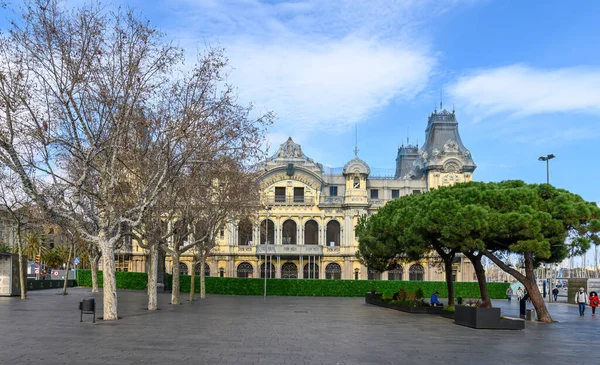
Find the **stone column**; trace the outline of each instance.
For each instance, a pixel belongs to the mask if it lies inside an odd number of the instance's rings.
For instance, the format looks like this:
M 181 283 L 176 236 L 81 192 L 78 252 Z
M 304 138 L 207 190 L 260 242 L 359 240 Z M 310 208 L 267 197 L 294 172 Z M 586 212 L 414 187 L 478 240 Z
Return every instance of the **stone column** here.
M 281 263 L 280 256 L 277 256 L 276 265 L 276 278 L 281 278 Z
M 303 279 L 303 266 L 304 268 L 303 260 L 303 256 L 300 256 L 299 259 L 298 277 L 299 279 Z

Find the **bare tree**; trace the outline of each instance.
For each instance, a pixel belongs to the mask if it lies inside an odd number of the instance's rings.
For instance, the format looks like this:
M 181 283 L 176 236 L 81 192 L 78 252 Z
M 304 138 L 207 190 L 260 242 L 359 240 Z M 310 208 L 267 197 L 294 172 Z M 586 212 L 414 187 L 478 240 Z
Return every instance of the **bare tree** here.
M 23 235 L 29 220 L 29 214 L 32 206 L 31 201 L 20 188 L 20 182 L 17 175 L 8 170 L 4 169 L 0 169 L 0 204 L 3 204 L 16 229 L 16 248 L 15 246 L 19 259 L 19 282 L 21 299 L 26 299 L 26 278 L 25 257 L 23 251 Z

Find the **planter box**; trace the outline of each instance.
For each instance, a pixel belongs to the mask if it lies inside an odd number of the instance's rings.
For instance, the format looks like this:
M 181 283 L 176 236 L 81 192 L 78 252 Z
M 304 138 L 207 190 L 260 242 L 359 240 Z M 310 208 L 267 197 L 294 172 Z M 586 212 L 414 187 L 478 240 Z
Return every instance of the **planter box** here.
M 440 314 L 442 317 L 451 319 L 455 319 L 455 312 L 451 311 L 448 311 L 442 310 Z
M 511 330 L 524 329 L 524 321 L 505 319 L 501 319 L 501 313 L 500 308 L 481 308 L 466 306 L 456 306 L 455 315 L 455 324 L 461 325 L 478 329 L 502 329 Z
M 394 304 L 381 300 L 381 295 L 378 297 L 374 297 L 368 292 L 365 297 L 366 303 L 383 307 L 396 310 L 402 311 L 407 313 L 422 314 L 434 314 L 439 315 L 444 307 L 415 306 L 407 306 L 396 304 Z

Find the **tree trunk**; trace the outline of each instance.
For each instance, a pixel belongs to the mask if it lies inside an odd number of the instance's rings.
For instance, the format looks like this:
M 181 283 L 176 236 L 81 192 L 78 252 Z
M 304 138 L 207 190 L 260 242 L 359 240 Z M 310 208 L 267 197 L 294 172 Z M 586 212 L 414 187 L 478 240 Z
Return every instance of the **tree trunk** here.
M 201 298 L 205 298 L 206 296 L 205 283 L 205 270 L 204 270 L 206 259 L 204 255 L 202 255 L 200 261 L 201 265 L 200 276 L 200 296 Z
M 149 254 L 148 277 L 148 310 L 158 310 L 157 301 L 157 285 L 158 263 L 158 248 L 156 244 L 150 242 L 149 247 Z
M 483 256 L 481 253 L 476 255 L 471 253 L 466 253 L 467 259 L 468 257 L 474 267 L 475 272 L 480 290 L 481 297 L 482 303 L 483 301 L 484 306 L 490 307 L 492 306 L 487 287 L 487 283 L 485 274 L 485 270 L 481 262 Z
M 66 263 L 66 268 L 65 277 L 63 285 L 63 288 L 62 295 L 66 295 L 68 294 L 67 292 L 68 280 L 69 272 L 71 257 L 73 249 L 74 243 L 70 246 L 69 250 L 68 259 Z
M 525 271 L 526 275 L 521 274 L 519 271 L 510 267 L 492 253 L 488 251 L 484 251 L 484 254 L 503 270 L 510 274 L 522 283 L 530 297 L 533 305 L 536 310 L 539 322 L 553 322 L 552 318 L 547 309 L 537 286 L 533 272 L 533 255 L 529 253 L 524 254 L 525 264 Z
M 173 276 L 172 289 L 171 304 L 180 304 L 180 279 L 179 272 L 180 254 L 175 251 L 172 255 L 172 272 Z
M 92 287 L 92 292 L 94 293 L 99 291 L 98 280 L 98 262 L 100 258 L 100 255 L 96 255 L 92 258 L 91 263 L 91 267 Z
M 194 256 L 194 258 L 191 265 L 192 269 L 190 275 L 190 290 L 189 301 L 192 302 L 194 301 L 195 287 L 195 269 L 197 262 L 195 258 Z
M 524 255 L 525 260 L 525 264 L 526 280 L 521 281 L 525 287 L 535 309 L 538 317 L 538 320 L 542 322 L 552 322 L 552 318 L 549 313 L 545 305 L 544 301 L 537 285 L 534 273 L 533 254 L 529 252 Z
M 23 255 L 21 224 L 17 221 L 17 249 L 19 264 L 19 269 L 20 291 L 21 298 L 22 300 L 26 299 L 26 294 L 27 284 L 26 279 L 25 264 L 24 262 L 25 258 Z
M 448 306 L 454 305 L 454 284 L 452 276 L 453 271 L 452 267 L 452 263 L 454 255 L 452 255 L 452 256 L 448 258 L 444 258 L 445 276 L 448 292 Z
M 117 309 L 117 301 L 116 280 L 115 269 L 114 246 L 105 241 L 100 244 L 103 260 L 103 304 L 104 308 L 103 317 L 104 320 L 118 320 Z

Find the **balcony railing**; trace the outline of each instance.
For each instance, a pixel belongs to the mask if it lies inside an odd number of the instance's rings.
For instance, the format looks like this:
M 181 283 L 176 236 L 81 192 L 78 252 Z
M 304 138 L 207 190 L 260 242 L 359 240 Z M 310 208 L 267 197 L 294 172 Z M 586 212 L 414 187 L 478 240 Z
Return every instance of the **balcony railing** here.
M 273 205 L 313 205 L 313 197 L 299 196 L 290 196 L 274 195 L 276 196 L 271 196 L 267 198 L 267 203 Z
M 321 205 L 340 205 L 344 203 L 344 197 L 340 196 L 324 196 L 326 197 L 321 197 L 320 204 Z
M 301 255 L 308 256 L 319 256 L 323 254 L 323 247 L 319 245 L 256 245 L 256 255 L 259 256 L 267 254 L 268 255 L 293 256 L 297 256 Z

